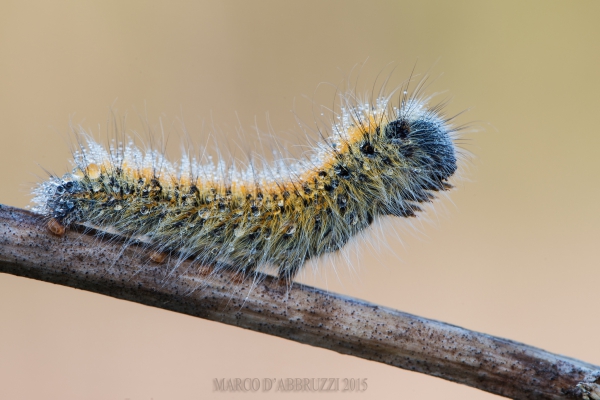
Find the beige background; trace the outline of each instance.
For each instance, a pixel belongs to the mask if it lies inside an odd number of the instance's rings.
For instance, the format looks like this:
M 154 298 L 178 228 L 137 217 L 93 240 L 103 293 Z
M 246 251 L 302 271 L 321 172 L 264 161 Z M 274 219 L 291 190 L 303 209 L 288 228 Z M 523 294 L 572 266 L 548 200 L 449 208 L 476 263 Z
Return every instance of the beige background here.
M 0 5 L 0 188 L 0 203 L 26 207 L 31 186 L 48 170 L 63 174 L 69 167 L 69 119 L 93 130 L 105 125 L 110 105 L 129 114 L 133 122 L 145 108 L 149 120 L 179 132 L 177 119 L 184 118 L 191 137 L 201 144 L 218 128 L 216 142 L 229 153 L 252 147 L 254 123 L 268 131 L 267 112 L 274 131 L 296 144 L 304 143 L 291 110 L 294 105 L 308 123 L 312 118 L 303 96 L 311 97 L 320 82 L 340 83 L 353 67 L 369 59 L 360 76 L 369 86 L 376 75 L 394 61 L 393 84 L 401 83 L 417 62 L 417 70 L 438 77 L 428 91 L 444 91 L 453 98 L 449 113 L 470 109 L 459 121 L 476 123 L 467 148 L 475 155 L 456 191 L 437 205 L 428 222 L 410 227 L 400 219 L 386 221 L 380 231 L 389 246 L 354 243 L 348 257 L 317 263 L 321 273 L 304 277 L 306 282 L 394 308 L 538 346 L 600 365 L 600 315 L 598 311 L 600 214 L 598 107 L 600 88 L 600 6 L 599 2 L 517 1 L 391 1 L 387 2 L 297 1 L 158 2 L 154 1 L 3 1 Z M 445 381 L 247 331 L 89 293 L 0 274 L 0 399 L 251 399 L 261 395 L 213 393 L 211 380 L 218 377 L 351 377 L 368 379 L 368 391 L 361 394 L 261 394 L 269 398 L 478 399 L 493 396 Z M 314 97 L 330 103 L 334 96 L 325 89 Z

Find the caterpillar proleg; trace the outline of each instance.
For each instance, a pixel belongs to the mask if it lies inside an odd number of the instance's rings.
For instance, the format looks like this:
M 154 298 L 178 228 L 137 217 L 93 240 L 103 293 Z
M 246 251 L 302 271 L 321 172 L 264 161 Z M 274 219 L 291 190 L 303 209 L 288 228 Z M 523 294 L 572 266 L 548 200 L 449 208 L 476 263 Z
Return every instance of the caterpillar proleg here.
M 89 224 L 111 230 L 127 237 L 142 235 L 149 238 L 149 250 L 160 260 L 162 254 L 178 252 L 194 259 L 200 264 L 249 273 L 264 265 L 276 266 L 280 278 L 291 281 L 307 260 L 338 250 L 354 236 L 368 228 L 374 220 L 385 216 L 412 217 L 421 211 L 420 203 L 432 201 L 435 191 L 445 191 L 452 187 L 448 180 L 457 170 L 457 156 L 454 142 L 456 130 L 442 112 L 442 105 L 430 107 L 428 98 L 422 94 L 422 83 L 409 95 L 408 84 L 371 102 L 364 100 L 351 91 L 341 96 L 339 111 L 324 137 L 305 157 L 290 163 L 277 162 L 266 170 L 259 170 L 253 166 L 229 169 L 227 175 L 220 174 L 221 162 L 200 162 L 186 155 L 178 162 L 169 162 L 161 152 L 154 150 L 142 151 L 131 141 L 115 141 L 104 147 L 88 136 L 75 154 L 73 171 L 61 177 L 53 176 L 34 188 L 33 210 L 48 217 L 54 228 L 76 224 Z

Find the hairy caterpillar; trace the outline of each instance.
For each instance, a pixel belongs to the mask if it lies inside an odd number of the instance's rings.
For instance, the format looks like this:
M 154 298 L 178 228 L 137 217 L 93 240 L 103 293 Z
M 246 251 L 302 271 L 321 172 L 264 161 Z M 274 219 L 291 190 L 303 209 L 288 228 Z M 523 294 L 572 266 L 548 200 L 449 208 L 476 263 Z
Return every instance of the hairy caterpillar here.
M 432 201 L 435 191 L 450 190 L 449 179 L 457 169 L 454 129 L 441 112 L 442 105 L 428 107 L 420 84 L 410 96 L 405 87 L 401 88 L 396 102 L 392 101 L 394 93 L 378 97 L 374 102 L 362 101 L 351 92 L 341 96 L 340 110 L 328 133 L 306 157 L 292 164 L 279 162 L 259 171 L 252 165 L 245 169 L 232 167 L 225 171 L 223 162 L 200 162 L 185 155 L 179 163 L 170 163 L 157 150 L 141 151 L 131 142 L 114 142 L 105 148 L 90 138 L 74 153 L 74 171 L 61 177 L 52 176 L 34 189 L 34 210 L 50 218 L 49 228 L 62 232 L 64 226 L 86 223 L 115 231 L 127 237 L 143 235 L 149 238 L 149 247 L 156 254 L 178 253 L 194 259 L 201 264 L 248 274 L 263 265 L 276 266 L 280 278 L 290 281 L 308 259 L 339 250 L 352 237 L 370 226 L 375 219 L 386 215 L 412 217 L 421 210 L 419 203 Z

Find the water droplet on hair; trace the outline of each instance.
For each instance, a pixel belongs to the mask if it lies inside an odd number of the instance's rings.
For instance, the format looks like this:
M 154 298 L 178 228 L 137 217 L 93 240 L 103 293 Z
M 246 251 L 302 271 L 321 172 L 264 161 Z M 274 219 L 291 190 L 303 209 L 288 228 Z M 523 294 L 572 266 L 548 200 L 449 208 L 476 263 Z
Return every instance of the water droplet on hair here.
M 201 209 L 199 211 L 198 209 L 198 214 L 201 218 L 206 220 L 207 219 L 209 218 L 211 214 L 209 210 Z
M 288 226 L 285 233 L 287 234 L 285 235 L 293 235 L 295 232 L 297 228 L 297 225 L 295 224 L 291 224 L 293 225 Z
M 96 164 L 92 164 L 87 165 L 86 170 L 87 176 L 91 179 L 96 179 L 100 177 L 101 173 L 101 168 Z

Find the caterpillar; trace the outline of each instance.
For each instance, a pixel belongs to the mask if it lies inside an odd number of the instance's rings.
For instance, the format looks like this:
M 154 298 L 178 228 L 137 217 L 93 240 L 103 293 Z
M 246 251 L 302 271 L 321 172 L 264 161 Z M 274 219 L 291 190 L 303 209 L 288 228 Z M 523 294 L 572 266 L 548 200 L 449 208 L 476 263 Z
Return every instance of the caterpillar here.
M 364 101 L 351 91 L 340 96 L 339 110 L 328 131 L 309 153 L 295 162 L 278 162 L 260 170 L 252 164 L 245 168 L 225 167 L 224 162 L 200 161 L 185 154 L 178 164 L 167 161 L 163 153 L 156 150 L 141 150 L 131 141 L 112 141 L 106 148 L 88 136 L 73 156 L 73 171 L 61 177 L 52 175 L 34 188 L 33 210 L 48 217 L 50 229 L 62 233 L 66 227 L 78 224 L 88 224 L 113 231 L 126 237 L 143 236 L 149 239 L 149 247 L 155 255 L 176 252 L 201 264 L 248 274 L 265 265 L 276 267 L 279 278 L 291 282 L 307 260 L 338 250 L 377 219 L 386 216 L 413 217 L 422 210 L 420 203 L 433 201 L 436 192 L 452 189 L 449 180 L 457 169 L 456 129 L 442 111 L 444 104 L 429 107 L 430 99 L 422 94 L 422 83 L 409 95 L 408 84 L 373 101 Z

